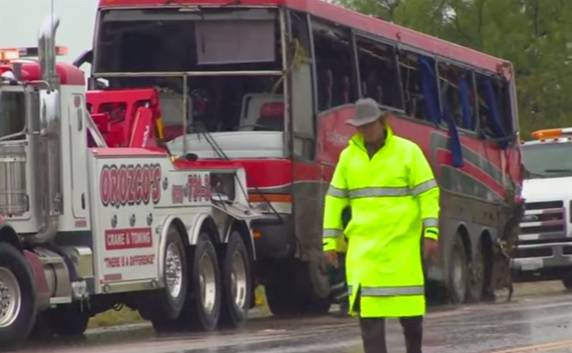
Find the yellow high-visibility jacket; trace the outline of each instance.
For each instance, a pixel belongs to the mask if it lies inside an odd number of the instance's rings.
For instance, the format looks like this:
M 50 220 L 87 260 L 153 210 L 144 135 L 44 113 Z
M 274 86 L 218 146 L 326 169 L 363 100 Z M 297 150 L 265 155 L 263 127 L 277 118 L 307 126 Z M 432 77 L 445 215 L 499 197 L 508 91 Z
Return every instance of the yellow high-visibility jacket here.
M 415 143 L 394 135 L 391 128 L 387 125 L 385 145 L 370 159 L 361 134 L 355 135 L 341 154 L 326 196 L 323 229 L 324 251 L 344 251 L 344 233 L 348 240 L 346 263 L 347 284 L 350 289 L 350 313 L 356 314 L 356 299 L 359 293 L 359 316 L 364 317 L 398 317 L 419 316 L 425 314 L 424 279 L 422 265 L 421 248 L 422 236 L 438 240 L 439 190 L 431 169 L 421 149 Z M 348 204 L 351 208 L 352 216 L 346 230 L 342 229 L 342 211 Z

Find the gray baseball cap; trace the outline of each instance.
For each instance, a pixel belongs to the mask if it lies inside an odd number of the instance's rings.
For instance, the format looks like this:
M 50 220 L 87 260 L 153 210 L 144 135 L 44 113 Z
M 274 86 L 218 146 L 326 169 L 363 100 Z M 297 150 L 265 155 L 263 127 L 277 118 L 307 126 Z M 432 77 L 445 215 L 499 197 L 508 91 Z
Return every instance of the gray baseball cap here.
M 355 116 L 347 121 L 347 125 L 348 124 L 355 127 L 359 127 L 373 122 L 377 120 L 387 112 L 380 109 L 379 105 L 374 99 L 370 98 L 363 98 L 356 101 L 355 106 Z

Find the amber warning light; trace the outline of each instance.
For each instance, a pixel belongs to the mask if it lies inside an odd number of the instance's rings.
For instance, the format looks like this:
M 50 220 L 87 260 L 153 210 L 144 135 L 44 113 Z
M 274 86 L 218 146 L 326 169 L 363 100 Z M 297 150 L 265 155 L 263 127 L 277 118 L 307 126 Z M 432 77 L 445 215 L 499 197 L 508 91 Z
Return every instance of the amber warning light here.
M 8 48 L 0 49 L 0 61 L 14 60 L 20 58 L 39 57 L 39 51 L 37 47 L 26 47 L 24 48 Z M 56 56 L 63 56 L 68 54 L 68 47 L 56 46 Z
M 556 129 L 549 129 L 539 130 L 535 131 L 531 134 L 534 139 L 539 140 L 547 139 L 552 138 L 557 138 L 567 136 L 572 136 L 572 128 L 558 128 Z

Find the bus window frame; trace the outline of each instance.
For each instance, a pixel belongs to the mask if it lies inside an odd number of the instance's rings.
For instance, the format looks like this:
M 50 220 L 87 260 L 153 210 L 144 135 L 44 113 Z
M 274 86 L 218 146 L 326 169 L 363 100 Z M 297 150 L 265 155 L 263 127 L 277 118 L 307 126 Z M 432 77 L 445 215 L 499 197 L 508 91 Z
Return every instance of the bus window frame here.
M 475 75 L 480 75 L 493 80 L 500 80 L 508 86 L 507 92 L 509 101 L 507 107 L 510 111 L 511 132 L 502 137 L 496 137 L 486 136 L 480 133 L 481 131 L 480 123 L 477 131 L 478 138 L 499 145 L 499 140 L 510 139 L 506 148 L 513 146 L 518 143 L 519 127 L 517 116 L 518 116 L 516 108 L 515 94 L 516 84 L 514 78 L 508 79 L 498 73 L 492 73 L 486 70 L 474 70 L 473 72 L 476 78 L 474 78 L 476 89 L 478 89 L 477 76 Z M 502 120 L 500 124 L 505 124 Z M 479 91 L 475 91 L 478 95 Z M 477 107 L 479 103 L 476 101 Z
M 363 97 L 361 84 L 361 80 L 359 60 L 359 52 L 357 44 L 357 38 L 355 29 L 350 28 L 350 43 L 352 52 L 352 56 L 353 64 L 352 62 L 353 70 L 353 74 L 351 79 L 352 83 L 356 89 L 355 95 L 359 98 Z
M 258 20 L 273 19 L 277 22 L 277 29 L 283 32 L 284 28 L 281 23 L 284 20 L 281 14 L 284 8 L 280 7 L 272 6 L 252 7 L 230 6 L 225 8 L 228 10 L 266 11 L 270 14 L 264 13 L 259 15 L 256 13 L 248 13 L 239 15 L 235 14 L 231 16 L 227 15 L 223 15 L 215 13 L 195 14 L 190 12 L 184 14 L 190 17 L 195 16 L 201 21 L 242 20 Z M 157 10 L 155 7 L 144 6 L 142 7 L 132 7 L 104 8 L 97 11 L 95 27 L 93 35 L 93 42 L 92 49 L 93 53 L 91 69 L 92 74 L 104 72 L 112 72 L 116 73 L 125 71 L 102 71 L 100 68 L 100 50 L 99 46 L 102 42 L 101 37 L 103 24 L 105 23 L 104 18 L 106 13 L 111 13 L 115 14 L 121 11 L 134 11 Z M 209 70 L 196 68 L 186 70 L 164 71 L 167 72 L 179 72 L 183 71 L 188 72 L 207 71 Z M 181 7 L 175 6 L 167 6 L 162 9 L 176 9 Z M 272 68 L 268 68 L 264 71 L 276 71 Z M 281 68 L 284 69 L 286 63 L 282 62 Z M 214 65 L 208 64 L 201 64 L 206 67 Z M 283 40 L 283 34 L 282 32 L 279 39 Z M 222 71 L 218 69 L 212 72 Z M 276 60 L 280 59 L 277 55 Z M 118 21 L 109 21 L 112 22 L 120 22 Z
M 316 78 L 314 48 L 314 43 L 311 20 L 311 15 L 307 12 L 285 8 L 280 11 L 283 16 L 284 29 L 282 30 L 283 64 L 283 69 L 286 74 L 286 78 L 283 82 L 288 82 L 284 90 L 288 95 L 285 99 L 285 108 L 287 109 L 288 123 L 288 132 L 285 131 L 285 141 L 284 145 L 285 151 L 285 155 L 294 158 L 305 161 L 311 161 L 315 160 L 316 150 L 317 129 L 316 98 L 316 86 L 315 82 Z M 293 86 L 291 82 L 291 75 L 289 74 L 288 45 L 287 40 L 293 39 L 292 16 L 293 12 L 303 17 L 308 35 L 310 74 L 310 87 L 312 108 L 311 106 L 312 131 L 310 134 L 298 133 L 294 131 L 294 120 L 293 115 L 295 111 L 291 108 L 293 95 L 291 93 Z M 308 142 L 308 151 L 303 147 L 301 153 L 296 153 L 295 148 L 296 138 Z
M 476 75 L 479 74 L 490 77 L 499 77 L 498 73 L 488 71 L 451 59 L 429 53 L 421 49 L 400 43 L 396 43 L 397 66 L 401 65 L 400 55 L 401 51 L 408 51 L 417 55 L 423 55 L 434 59 L 436 67 L 436 77 L 438 77 L 438 63 L 442 62 L 454 65 L 471 72 L 474 92 L 477 93 L 477 79 Z M 495 140 L 487 137 L 480 134 L 481 129 L 481 125 L 478 117 L 480 113 L 477 100 L 475 100 L 475 114 L 477 120 L 476 124 L 475 131 L 469 130 L 463 128 L 457 127 L 457 130 L 465 136 L 471 137 L 491 143 L 498 144 Z M 514 79 L 508 80 L 501 76 L 501 77 L 509 86 L 511 110 L 511 119 L 513 126 L 512 134 L 516 134 L 519 130 L 519 125 L 516 117 L 514 105 L 515 105 L 515 90 L 514 92 L 515 83 Z M 432 122 L 415 118 L 404 114 L 403 117 L 419 123 L 424 123 L 441 130 L 446 131 L 446 127 L 440 126 L 436 126 Z M 405 103 L 403 81 L 401 75 L 401 70 L 399 70 L 399 79 L 403 98 L 402 102 Z M 442 102 L 440 88 L 438 83 L 439 93 L 439 101 L 440 109 L 442 112 Z M 391 43 L 390 39 L 384 41 Z M 516 142 L 512 142 L 510 145 Z
M 319 109 L 319 101 L 318 82 L 317 65 L 314 32 L 317 26 L 318 27 L 329 29 L 336 33 L 341 34 L 347 38 L 350 50 L 351 50 L 349 59 L 352 66 L 350 73 L 351 73 L 350 82 L 352 86 L 352 92 L 355 97 L 360 97 L 359 93 L 359 86 L 360 84 L 358 72 L 356 66 L 356 48 L 352 43 L 354 40 L 353 28 L 332 21 L 327 19 L 316 16 L 310 14 L 310 28 L 312 47 L 312 56 L 314 71 L 315 95 L 314 100 L 316 112 L 316 121 L 317 123 L 318 116 L 324 112 L 342 105 L 349 104 L 347 103 L 330 107 L 328 109 L 321 111 Z M 356 99 L 353 99 L 354 102 L 350 101 L 349 103 L 354 103 Z
M 465 127 L 456 126 L 458 131 L 463 133 L 463 135 L 478 138 L 480 137 L 479 133 L 480 129 L 480 121 L 478 113 L 479 113 L 479 105 L 476 99 L 473 103 L 474 114 L 473 118 L 475 121 L 475 128 L 474 130 L 463 128 Z M 464 70 L 470 73 L 471 81 L 471 86 L 473 87 L 473 91 L 476 93 L 477 87 L 475 73 L 474 68 L 466 65 L 458 65 L 456 62 L 448 60 L 440 56 L 437 61 L 438 66 L 440 64 L 451 65 L 458 69 Z
M 397 43 L 396 46 L 397 66 L 399 73 L 401 72 L 401 58 L 402 52 L 409 52 L 416 55 L 426 56 L 427 57 L 433 59 L 435 68 L 436 77 L 438 77 L 438 68 L 437 66 L 439 57 L 435 55 L 418 48 L 402 44 L 403 43 Z M 403 110 L 406 111 L 405 100 L 405 89 L 403 85 L 403 80 L 400 74 L 400 78 L 401 86 L 401 90 L 403 98 L 402 102 L 403 106 Z M 427 122 L 434 127 L 439 128 L 442 126 L 437 125 L 432 122 L 425 119 L 420 119 L 415 117 L 411 117 L 416 121 L 421 122 Z M 441 113 L 442 110 L 441 91 L 437 81 L 439 109 Z M 407 64 L 403 64 L 404 66 Z
M 288 76 L 287 49 L 286 45 L 287 32 L 290 33 L 288 14 L 286 12 L 282 7 L 277 10 L 277 17 L 279 22 L 281 54 L 282 56 L 282 82 L 283 86 L 282 91 L 283 91 L 284 117 L 283 115 L 284 122 L 283 141 L 282 145 L 283 155 L 289 156 L 289 152 L 293 150 L 293 143 L 291 147 L 290 144 L 294 141 L 289 137 L 293 134 L 290 104 L 290 100 L 291 94 L 290 95 L 291 84 Z
M 397 79 L 397 88 L 399 91 L 400 107 L 391 107 L 392 110 L 405 112 L 404 101 L 403 83 L 402 80 L 398 57 L 398 43 L 397 43 L 386 38 L 381 37 L 359 30 L 352 30 L 353 36 L 353 40 L 355 43 L 355 47 L 354 51 L 356 70 L 359 97 L 363 98 L 361 75 L 359 63 L 359 53 L 357 43 L 358 37 L 362 39 L 371 41 L 377 44 L 386 45 L 392 48 L 394 64 L 395 75 Z

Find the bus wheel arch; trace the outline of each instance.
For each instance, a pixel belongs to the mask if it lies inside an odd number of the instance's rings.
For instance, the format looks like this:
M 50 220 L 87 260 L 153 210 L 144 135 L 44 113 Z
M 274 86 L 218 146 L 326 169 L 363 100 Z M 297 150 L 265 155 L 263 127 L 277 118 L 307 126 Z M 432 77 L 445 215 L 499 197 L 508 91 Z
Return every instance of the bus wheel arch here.
M 494 299 L 494 280 L 493 276 L 494 266 L 494 245 L 493 238 L 491 234 L 487 229 L 482 234 L 480 239 L 480 249 L 482 254 L 483 260 L 483 288 L 482 299 L 485 300 Z
M 475 244 L 473 244 L 472 253 L 469 264 L 469 271 L 470 273 L 469 282 L 468 301 L 475 303 L 479 302 L 483 299 L 483 294 L 487 285 L 487 282 L 485 278 L 485 267 L 492 257 L 489 251 L 491 242 L 490 241 L 490 233 L 486 230 L 481 230 Z

